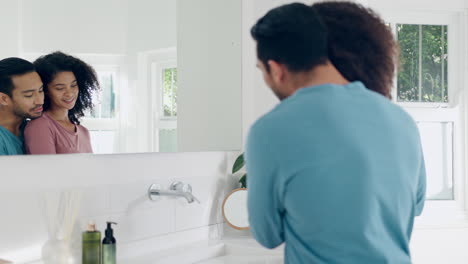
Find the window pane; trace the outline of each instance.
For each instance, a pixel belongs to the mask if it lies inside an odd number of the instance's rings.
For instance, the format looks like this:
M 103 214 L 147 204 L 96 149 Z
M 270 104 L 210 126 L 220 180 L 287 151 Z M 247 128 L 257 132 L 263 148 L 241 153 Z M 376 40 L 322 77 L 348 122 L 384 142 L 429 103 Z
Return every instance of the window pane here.
M 453 187 L 453 165 L 452 161 L 453 141 L 453 123 L 449 122 L 419 122 L 418 125 L 420 131 L 425 161 L 427 177 L 427 199 L 436 200 L 454 200 Z
M 93 97 L 94 108 L 92 113 L 87 113 L 86 116 L 96 118 L 115 118 L 115 77 L 114 73 L 110 72 L 98 72 L 98 77 L 101 88 L 101 90 L 98 94 L 94 94 Z
M 177 130 L 175 129 L 160 129 L 159 132 L 159 151 L 162 152 L 177 152 Z
M 400 63 L 401 67 L 398 74 L 397 89 L 397 100 L 401 102 L 448 102 L 448 97 L 447 64 L 448 60 L 447 47 L 447 26 L 435 25 L 423 25 L 397 24 L 397 35 L 401 51 L 400 58 Z
M 173 117 L 177 116 L 177 68 L 168 68 L 163 70 L 163 82 L 162 97 L 163 111 L 165 117 Z

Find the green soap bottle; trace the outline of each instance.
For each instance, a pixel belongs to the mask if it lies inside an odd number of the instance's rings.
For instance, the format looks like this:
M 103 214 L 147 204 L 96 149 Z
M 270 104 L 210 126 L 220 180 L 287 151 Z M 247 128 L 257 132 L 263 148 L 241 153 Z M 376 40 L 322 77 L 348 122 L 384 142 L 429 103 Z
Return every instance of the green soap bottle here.
M 107 222 L 107 227 L 105 231 L 105 236 L 102 242 L 102 264 L 116 264 L 116 240 L 113 235 L 113 230 L 111 225 L 114 224 L 118 224 L 114 222 Z
M 86 231 L 82 233 L 82 264 L 101 264 L 101 234 L 98 230 L 97 232 L 94 222 L 89 222 L 88 226 Z

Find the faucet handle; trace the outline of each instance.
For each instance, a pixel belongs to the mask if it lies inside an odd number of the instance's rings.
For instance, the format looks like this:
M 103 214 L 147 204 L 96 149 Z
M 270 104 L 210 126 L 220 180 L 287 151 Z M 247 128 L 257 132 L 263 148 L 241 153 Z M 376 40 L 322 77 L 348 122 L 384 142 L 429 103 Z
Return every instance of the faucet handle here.
M 195 201 L 200 202 L 192 193 L 192 188 L 190 184 L 185 184 L 181 182 L 176 182 L 172 183 L 169 190 L 162 190 L 160 185 L 158 184 L 152 184 L 149 189 L 148 192 L 149 199 L 155 201 L 157 200 L 162 196 L 183 197 L 188 201 L 186 202 L 191 203 Z
M 185 184 L 182 182 L 178 181 L 171 183 L 170 190 L 172 190 L 186 193 L 190 193 L 192 192 L 192 188 L 190 184 Z
M 183 197 L 184 195 L 188 202 L 189 203 L 191 203 L 195 201 L 199 203 L 201 202 L 192 194 L 192 188 L 190 184 L 185 184 L 179 181 L 178 181 L 171 183 L 170 190 L 171 190 L 183 193 Z

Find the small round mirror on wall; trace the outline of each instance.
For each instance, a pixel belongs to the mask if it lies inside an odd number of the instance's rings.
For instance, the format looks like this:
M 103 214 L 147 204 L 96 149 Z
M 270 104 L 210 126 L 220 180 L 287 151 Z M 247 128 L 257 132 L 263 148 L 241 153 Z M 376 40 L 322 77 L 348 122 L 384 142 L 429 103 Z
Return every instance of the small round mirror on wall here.
M 238 188 L 229 193 L 224 200 L 222 207 L 222 211 L 224 218 L 229 226 L 235 229 L 241 230 L 245 230 L 249 229 L 248 215 L 247 206 L 247 188 Z

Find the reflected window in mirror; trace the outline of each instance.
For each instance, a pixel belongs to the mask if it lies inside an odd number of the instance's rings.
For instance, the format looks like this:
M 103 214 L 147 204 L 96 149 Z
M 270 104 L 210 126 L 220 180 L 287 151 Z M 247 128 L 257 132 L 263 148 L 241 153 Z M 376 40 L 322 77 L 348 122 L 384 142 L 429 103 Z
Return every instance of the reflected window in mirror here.
M 157 126 L 155 129 L 155 150 L 159 152 L 177 152 L 177 68 L 175 59 L 164 61 L 156 61 L 152 63 L 152 70 L 153 80 L 157 80 L 156 84 L 153 88 L 157 90 L 155 102 L 158 102 L 157 110 Z
M 84 120 L 90 133 L 94 153 L 104 154 L 105 153 L 115 153 L 119 151 L 118 140 L 119 121 L 118 117 L 117 100 L 118 79 L 119 77 L 117 67 L 105 67 L 95 66 L 96 71 L 98 76 L 101 89 L 99 93 L 93 95 L 94 110 L 90 112 L 87 112 Z
M 93 101 L 95 105 L 94 112 L 88 113 L 87 117 L 92 118 L 115 118 L 115 106 L 116 102 L 115 97 L 116 97 L 115 88 L 116 72 L 110 71 L 99 71 L 97 72 L 100 84 L 101 90 L 99 94 L 93 94 Z

